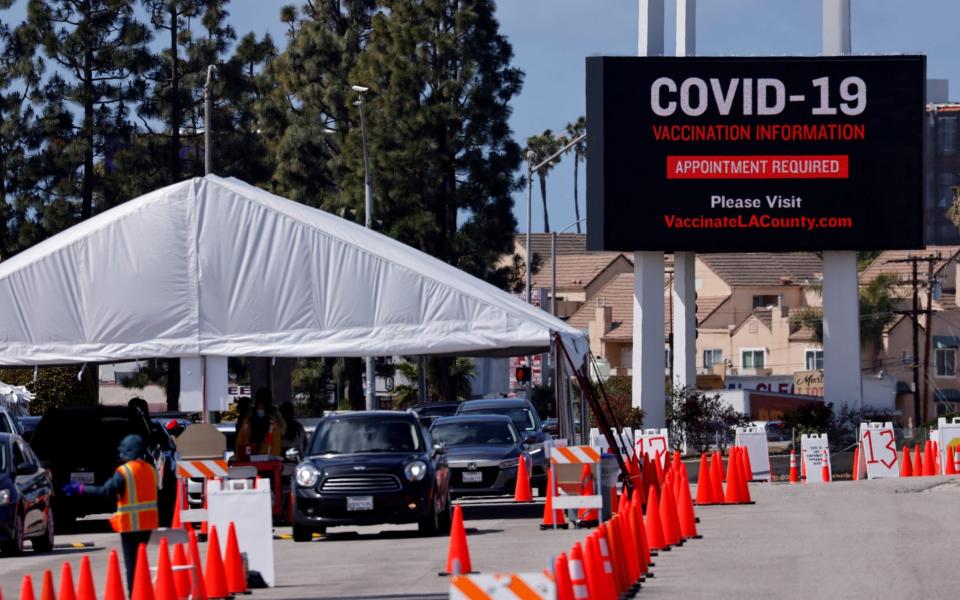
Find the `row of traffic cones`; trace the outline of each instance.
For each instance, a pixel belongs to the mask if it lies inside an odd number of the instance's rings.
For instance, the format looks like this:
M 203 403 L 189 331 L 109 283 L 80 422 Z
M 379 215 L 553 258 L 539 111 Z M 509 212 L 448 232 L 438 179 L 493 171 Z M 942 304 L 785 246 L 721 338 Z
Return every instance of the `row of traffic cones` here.
M 145 544 L 139 547 L 130 600 L 208 600 L 230 598 L 235 594 L 248 594 L 245 569 L 239 547 L 235 526 L 232 522 L 229 526 L 225 556 L 221 551 L 216 526 L 210 526 L 205 570 L 201 566 L 197 538 L 192 530 L 188 530 L 189 549 L 182 544 L 175 545 L 172 560 L 168 540 L 162 539 L 159 545 L 156 580 L 152 580 Z M 81 560 L 79 576 L 75 587 L 71 564 L 67 562 L 62 564 L 58 593 L 54 594 L 53 577 L 51 570 L 44 571 L 41 588 L 40 600 L 98 600 L 89 559 L 85 555 Z M 116 550 L 111 550 L 108 560 L 103 600 L 126 600 L 126 586 L 121 575 L 119 558 Z M 22 582 L 20 600 L 36 600 L 31 576 L 26 574 Z
M 747 483 L 751 476 L 752 471 L 747 450 L 742 447 L 730 447 L 727 464 L 726 481 L 726 488 L 724 492 L 723 459 L 719 451 L 715 451 L 709 458 L 706 453 L 701 453 L 696 499 L 697 506 L 721 504 L 749 504 L 753 503 Z
M 933 476 L 941 474 L 941 467 L 939 458 L 940 452 L 938 442 L 927 440 L 924 445 L 922 450 L 920 444 L 914 445 L 913 458 L 911 463 L 911 452 L 909 446 L 903 446 L 900 472 L 900 477 Z M 947 457 L 942 475 L 953 475 L 958 474 L 958 463 L 960 463 L 960 447 L 954 446 L 947 448 Z

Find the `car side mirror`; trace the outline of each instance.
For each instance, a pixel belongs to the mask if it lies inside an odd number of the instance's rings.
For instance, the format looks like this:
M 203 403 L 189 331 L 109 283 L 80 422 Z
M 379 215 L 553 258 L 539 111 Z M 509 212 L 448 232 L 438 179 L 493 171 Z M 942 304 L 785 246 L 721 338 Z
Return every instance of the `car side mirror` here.
M 534 444 L 539 442 L 538 435 L 534 432 L 527 432 L 524 437 L 524 444 Z
M 284 457 L 289 461 L 294 462 L 300 462 L 301 458 L 299 450 L 296 448 L 290 448 L 284 453 Z
M 33 463 L 22 463 L 16 466 L 15 473 L 16 476 L 27 476 L 36 474 L 39 470 L 39 466 Z
M 441 443 L 438 442 L 433 444 L 433 448 L 434 452 L 443 454 L 447 452 L 447 449 L 445 445 Z

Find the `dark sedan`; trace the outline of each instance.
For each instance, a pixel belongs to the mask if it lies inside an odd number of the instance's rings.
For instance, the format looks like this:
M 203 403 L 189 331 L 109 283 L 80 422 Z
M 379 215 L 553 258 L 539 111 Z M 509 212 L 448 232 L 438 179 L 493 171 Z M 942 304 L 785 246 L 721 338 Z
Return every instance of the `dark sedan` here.
M 394 523 L 417 523 L 421 533 L 428 534 L 449 531 L 451 516 L 449 477 L 444 448 L 435 445 L 413 412 L 371 411 L 341 414 L 324 418 L 318 424 L 309 444 L 306 458 L 298 465 L 293 479 L 294 501 L 293 537 L 295 541 L 310 541 L 313 532 L 323 533 L 328 526 Z
M 19 435 L 3 433 L 0 437 L 0 550 L 5 555 L 18 554 L 23 551 L 25 541 L 29 539 L 35 552 L 50 552 L 54 545 L 53 486 L 50 473 L 42 467 L 29 445 Z
M 437 419 L 431 429 L 431 437 L 446 448 L 448 464 L 450 469 L 451 493 L 454 497 L 470 495 L 502 495 L 514 493 L 520 459 L 529 461 L 529 457 L 524 451 L 523 440 L 508 416 L 482 414 L 473 416 L 446 417 Z

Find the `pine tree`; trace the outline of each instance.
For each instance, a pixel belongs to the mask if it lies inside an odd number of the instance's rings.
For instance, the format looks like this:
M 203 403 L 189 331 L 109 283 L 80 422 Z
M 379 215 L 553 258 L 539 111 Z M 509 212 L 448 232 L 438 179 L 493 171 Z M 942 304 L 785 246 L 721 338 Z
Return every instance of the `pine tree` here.
M 131 134 L 128 110 L 143 94 L 141 79 L 131 76 L 141 73 L 148 65 L 149 53 L 146 44 L 149 38 L 148 29 L 134 17 L 133 3 L 128 0 L 29 0 L 29 24 L 39 32 L 46 54 L 69 79 L 61 88 L 65 99 L 78 107 L 80 123 L 71 142 L 75 146 L 63 155 L 76 157 L 75 170 L 82 172 L 80 188 L 81 219 L 92 216 L 95 196 L 102 175 L 94 168 L 97 157 L 104 159 L 103 171 L 112 170 L 112 156 Z

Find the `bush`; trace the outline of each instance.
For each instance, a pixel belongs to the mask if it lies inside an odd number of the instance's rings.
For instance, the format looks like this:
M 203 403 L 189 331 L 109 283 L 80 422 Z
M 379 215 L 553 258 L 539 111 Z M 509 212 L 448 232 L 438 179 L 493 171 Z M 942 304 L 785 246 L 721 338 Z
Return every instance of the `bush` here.
M 596 386 L 596 395 L 604 409 L 611 411 L 611 426 L 618 424 L 623 427 L 628 427 L 634 429 L 639 429 L 643 427 L 644 411 L 632 405 L 632 378 L 625 376 L 610 376 L 603 386 L 610 407 L 604 406 L 603 397 L 599 390 L 599 386 Z
M 88 366 L 84 371 L 82 377 L 78 382 L 79 365 L 67 367 L 44 367 L 38 369 L 36 382 L 34 382 L 34 370 L 30 368 L 10 368 L 0 369 L 0 380 L 11 385 L 24 386 L 36 395 L 30 406 L 30 415 L 43 415 L 51 408 L 63 406 L 93 406 L 98 403 L 97 368 Z
M 793 431 L 793 435 L 828 433 L 833 428 L 834 416 L 832 403 L 818 403 L 804 406 L 783 414 L 780 418 L 783 422 L 785 431 Z
M 721 401 L 719 394 L 709 395 L 690 387 L 671 390 L 666 417 L 671 446 L 676 450 L 681 450 L 684 446 L 684 442 L 699 453 L 707 452 L 713 444 L 717 444 L 722 452 L 731 439 L 733 428 L 747 424 L 749 420 L 747 416 L 734 410 L 732 406 L 726 404 Z

